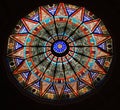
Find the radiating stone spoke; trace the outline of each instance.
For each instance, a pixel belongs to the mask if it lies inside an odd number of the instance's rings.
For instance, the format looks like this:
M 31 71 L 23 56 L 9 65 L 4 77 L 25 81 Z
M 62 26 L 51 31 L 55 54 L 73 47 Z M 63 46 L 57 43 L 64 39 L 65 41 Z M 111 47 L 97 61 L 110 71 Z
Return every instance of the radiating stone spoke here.
M 83 56 L 96 60 L 96 59 L 84 54 L 79 52 L 73 51 L 70 50 L 70 51 Z
M 81 23 L 70 35 L 66 40 L 67 41 L 76 31 L 83 23 Z

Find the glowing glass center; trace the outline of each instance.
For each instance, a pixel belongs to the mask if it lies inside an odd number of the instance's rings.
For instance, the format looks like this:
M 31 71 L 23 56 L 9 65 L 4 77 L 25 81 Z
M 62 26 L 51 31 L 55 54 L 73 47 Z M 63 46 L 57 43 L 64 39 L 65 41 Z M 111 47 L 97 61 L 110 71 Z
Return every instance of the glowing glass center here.
M 53 50 L 57 53 L 62 53 L 66 51 L 67 47 L 66 43 L 63 41 L 56 41 L 53 45 Z

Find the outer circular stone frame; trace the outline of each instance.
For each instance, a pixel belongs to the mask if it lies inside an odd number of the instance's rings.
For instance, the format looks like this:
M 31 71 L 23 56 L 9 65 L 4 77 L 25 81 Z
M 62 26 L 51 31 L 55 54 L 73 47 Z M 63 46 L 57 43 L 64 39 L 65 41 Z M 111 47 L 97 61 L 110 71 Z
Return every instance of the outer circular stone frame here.
M 102 21 L 98 18 L 92 13 L 83 7 L 79 7 L 68 4 L 61 3 L 57 4 L 53 4 L 52 6 L 47 5 L 38 7 L 37 9 L 30 13 L 19 21 L 13 31 L 8 40 L 7 55 L 8 60 L 11 73 L 10 73 L 15 79 L 22 88 L 32 94 L 34 96 L 30 96 L 38 100 L 43 100 L 46 102 L 61 102 L 65 101 L 68 102 L 72 99 L 76 99 L 88 93 L 92 90 L 96 88 L 105 77 L 108 73 L 109 68 L 112 61 L 112 53 L 113 49 L 112 40 L 110 35 Z

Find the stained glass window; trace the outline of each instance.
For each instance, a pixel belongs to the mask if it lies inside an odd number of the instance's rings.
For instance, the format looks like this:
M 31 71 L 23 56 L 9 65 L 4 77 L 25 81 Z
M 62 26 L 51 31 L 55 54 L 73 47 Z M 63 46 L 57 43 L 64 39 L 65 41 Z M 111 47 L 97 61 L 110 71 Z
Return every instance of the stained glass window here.
M 17 24 L 12 33 L 9 37 L 8 42 L 7 56 L 11 72 L 12 75 L 23 88 L 24 89 L 35 96 L 39 99 L 44 99 L 49 101 L 53 100 L 54 101 L 66 100 L 79 98 L 85 94 L 96 88 L 105 77 L 108 73 L 109 68 L 112 60 L 112 40 L 110 35 L 100 18 L 97 18 L 94 14 L 87 10 L 83 7 L 74 6 L 69 4 L 60 3 L 58 4 L 53 4 L 52 6 L 48 5 L 39 7 L 20 20 Z

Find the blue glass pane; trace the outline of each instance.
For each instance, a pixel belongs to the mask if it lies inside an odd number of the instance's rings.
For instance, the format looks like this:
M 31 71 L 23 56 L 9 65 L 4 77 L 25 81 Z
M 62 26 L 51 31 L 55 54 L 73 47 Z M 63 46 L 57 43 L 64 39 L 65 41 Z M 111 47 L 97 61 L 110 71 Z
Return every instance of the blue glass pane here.
M 67 48 L 67 46 L 65 42 L 63 41 L 59 41 L 55 42 L 53 46 L 53 50 L 57 53 L 61 53 L 65 52 L 65 51 Z

